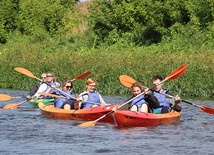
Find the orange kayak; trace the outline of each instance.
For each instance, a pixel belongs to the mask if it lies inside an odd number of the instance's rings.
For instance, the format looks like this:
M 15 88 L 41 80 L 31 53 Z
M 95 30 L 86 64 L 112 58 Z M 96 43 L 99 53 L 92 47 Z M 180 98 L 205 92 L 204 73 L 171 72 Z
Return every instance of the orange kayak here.
M 39 101 L 38 106 L 43 116 L 48 118 L 59 119 L 65 119 L 70 120 L 70 119 L 86 121 L 91 121 L 95 120 L 100 117 L 112 110 L 112 108 L 120 105 L 110 105 L 102 107 L 97 107 L 84 109 L 76 110 L 66 110 L 57 108 L 52 104 L 46 105 L 42 102 L 40 102 Z M 114 121 L 111 113 L 110 115 L 109 115 L 103 119 L 102 118 L 102 122 L 114 123 Z
M 115 112 L 114 115 L 115 122 L 118 127 L 148 127 L 155 126 L 163 124 L 169 124 L 178 123 L 180 120 L 181 112 L 176 112 L 176 111 L 164 114 L 159 114 L 147 113 L 128 111 L 119 110 Z

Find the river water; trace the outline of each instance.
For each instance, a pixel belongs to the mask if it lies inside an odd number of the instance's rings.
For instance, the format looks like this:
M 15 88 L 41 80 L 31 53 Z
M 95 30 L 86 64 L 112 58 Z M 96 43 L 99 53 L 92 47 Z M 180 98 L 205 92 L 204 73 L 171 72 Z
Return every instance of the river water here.
M 83 122 L 77 122 L 70 120 L 56 120 L 44 118 L 38 109 L 26 102 L 20 105 L 18 109 L 4 110 L 0 108 L 0 137 L 1 141 L 0 148 L 0 154 L 5 155 L 22 155 L 26 154 L 35 155 L 57 155 L 61 154 L 66 155 L 94 155 L 98 154 L 109 155 L 161 155 L 188 155 L 213 155 L 214 153 L 214 115 L 211 115 L 204 112 L 199 108 L 189 105 L 185 103 L 181 103 L 183 111 L 180 123 L 172 125 L 162 125 L 155 127 L 143 128 L 145 127 L 127 128 L 118 128 L 114 126 L 106 124 L 99 124 L 93 127 L 80 127 L 75 125 Z M 122 104 L 127 98 L 121 97 L 103 96 L 107 103 L 117 103 Z M 13 96 L 20 96 L 28 94 L 24 91 L 6 90 L 0 90 L 0 94 L 7 94 Z M 210 107 L 214 107 L 214 101 L 199 101 L 187 100 L 198 105 Z M 0 106 L 15 102 L 17 103 L 22 102 L 25 98 L 19 98 L 8 101 L 0 102 Z

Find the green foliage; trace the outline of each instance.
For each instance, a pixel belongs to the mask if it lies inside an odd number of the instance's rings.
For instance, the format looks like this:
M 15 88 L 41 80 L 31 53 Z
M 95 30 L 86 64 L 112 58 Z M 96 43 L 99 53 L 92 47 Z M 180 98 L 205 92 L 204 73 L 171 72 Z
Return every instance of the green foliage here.
M 183 26 L 188 26 L 188 28 L 193 29 L 200 33 L 202 33 L 207 30 L 207 27 L 213 25 L 214 12 L 213 8 L 214 3 L 209 0 L 202 0 L 195 2 L 195 0 L 191 0 L 187 1 L 183 0 L 178 1 L 176 0 L 131 0 L 133 1 L 125 0 L 113 0 L 109 1 L 103 0 L 94 0 L 89 11 L 90 11 L 90 26 L 94 31 L 97 36 L 98 44 L 105 43 L 111 45 L 117 43 L 121 44 L 121 42 L 129 46 L 134 43 L 136 45 L 149 45 L 163 41 L 163 38 L 170 40 L 174 39 L 173 37 L 176 33 L 173 28 L 178 25 Z M 178 33 L 185 33 L 185 31 L 181 31 L 183 32 Z M 179 30 L 185 30 L 184 28 Z
M 24 35 L 30 35 L 35 37 L 35 40 L 44 40 L 48 35 L 52 35 L 50 36 L 56 35 L 58 31 L 64 29 L 65 24 L 63 19 L 66 17 L 66 13 L 70 10 L 72 10 L 72 8 L 77 1 L 78 0 L 50 0 L 46 1 L 36 0 L 6 0 L 0 2 L 1 13 L 0 16 L 0 43 L 6 43 L 8 34 L 14 31 L 20 31 Z
M 130 76 L 140 82 L 149 87 L 151 86 L 151 77 L 158 73 L 165 77 L 172 71 L 182 64 L 186 63 L 188 67 L 186 73 L 181 77 L 177 79 L 165 82 L 163 87 L 170 87 L 173 93 L 178 94 L 183 97 L 214 97 L 213 77 L 214 71 L 213 65 L 214 61 L 213 59 L 214 55 L 213 49 L 207 49 L 207 47 L 196 49 L 196 47 L 192 47 L 188 48 L 188 51 L 177 51 L 177 48 L 172 49 L 173 45 L 179 47 L 178 44 L 167 44 L 144 47 L 136 47 L 122 48 L 119 46 L 103 47 L 93 49 L 81 48 L 75 48 L 75 44 L 68 42 L 68 38 L 64 37 L 55 39 L 51 38 L 40 43 L 31 43 L 31 37 L 24 36 L 20 37 L 18 33 L 9 37 L 15 37 L 12 41 L 3 46 L 0 46 L 0 72 L 5 74 L 1 74 L 0 81 L 0 88 L 9 89 L 30 90 L 33 85 L 38 81 L 27 76 L 14 71 L 14 67 L 22 67 L 31 71 L 35 76 L 39 77 L 42 72 L 51 71 L 55 73 L 58 83 L 65 77 L 73 78 L 87 71 L 91 71 L 90 77 L 95 78 L 99 84 L 98 88 L 101 94 L 116 95 L 126 95 L 130 94 L 130 90 L 119 83 L 119 76 L 123 74 Z M 74 81 L 74 89 L 75 93 L 79 93 L 85 90 L 85 79 Z

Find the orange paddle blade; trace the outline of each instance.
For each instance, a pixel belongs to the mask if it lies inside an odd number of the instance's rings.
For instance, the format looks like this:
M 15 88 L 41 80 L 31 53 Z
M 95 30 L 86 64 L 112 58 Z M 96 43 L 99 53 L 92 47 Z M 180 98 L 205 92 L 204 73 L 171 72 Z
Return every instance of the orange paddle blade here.
M 214 114 L 214 108 L 207 107 L 203 106 L 199 106 L 203 111 L 210 114 Z
M 33 73 L 26 69 L 24 68 L 18 67 L 13 69 L 16 70 L 16 71 L 26 75 L 33 78 L 37 78 L 33 75 Z
M 138 82 L 129 76 L 125 75 L 121 75 L 119 78 L 120 82 L 125 86 L 129 88 L 131 87 L 133 83 Z
M 90 74 L 92 72 L 87 71 L 89 72 L 86 72 L 78 76 L 71 80 L 73 81 L 78 80 L 84 78 Z
M 38 94 L 45 96 L 51 96 L 57 98 L 62 98 L 62 96 L 57 95 L 44 92 L 39 92 Z
M 3 109 L 15 109 L 21 104 L 15 103 L 10 103 L 12 104 L 8 104 L 3 107 Z
M 95 126 L 95 125 L 97 121 L 89 121 L 84 123 L 83 123 L 77 126 Z
M 10 100 L 14 97 L 4 94 L 0 94 L 0 101 L 5 101 Z
M 184 64 L 182 65 L 170 73 L 165 79 L 166 80 L 170 80 L 175 79 L 182 76 L 186 71 L 187 67 L 187 66 L 188 65 Z

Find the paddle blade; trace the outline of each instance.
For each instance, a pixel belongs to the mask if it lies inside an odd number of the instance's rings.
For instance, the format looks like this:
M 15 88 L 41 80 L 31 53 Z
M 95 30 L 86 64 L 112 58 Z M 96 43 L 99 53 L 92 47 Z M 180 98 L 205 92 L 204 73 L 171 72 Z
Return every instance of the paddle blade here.
M 5 101 L 10 100 L 14 97 L 4 94 L 0 94 L 0 101 Z
M 214 114 L 214 108 L 207 107 L 203 106 L 199 106 L 203 111 L 210 114 Z
M 21 104 L 15 103 L 10 103 L 12 104 L 8 104 L 3 107 L 3 109 L 15 109 Z
M 71 80 L 73 81 L 78 80 L 84 78 L 90 74 L 92 72 L 87 71 L 89 72 L 86 72 L 78 76 Z
M 184 64 L 182 65 L 170 73 L 165 79 L 166 80 L 170 80 L 175 79 L 180 77 L 186 72 L 187 66 L 188 65 Z
M 18 67 L 13 69 L 16 70 L 16 71 L 26 75 L 32 78 L 36 78 L 33 74 L 33 73 L 26 69 L 24 68 Z
M 96 126 L 94 125 L 98 122 L 96 121 L 87 121 L 89 122 L 84 122 L 84 123 L 77 125 L 80 126 Z
M 121 75 L 119 78 L 120 82 L 125 86 L 129 88 L 131 87 L 133 83 L 138 82 L 129 76 L 125 75 Z

